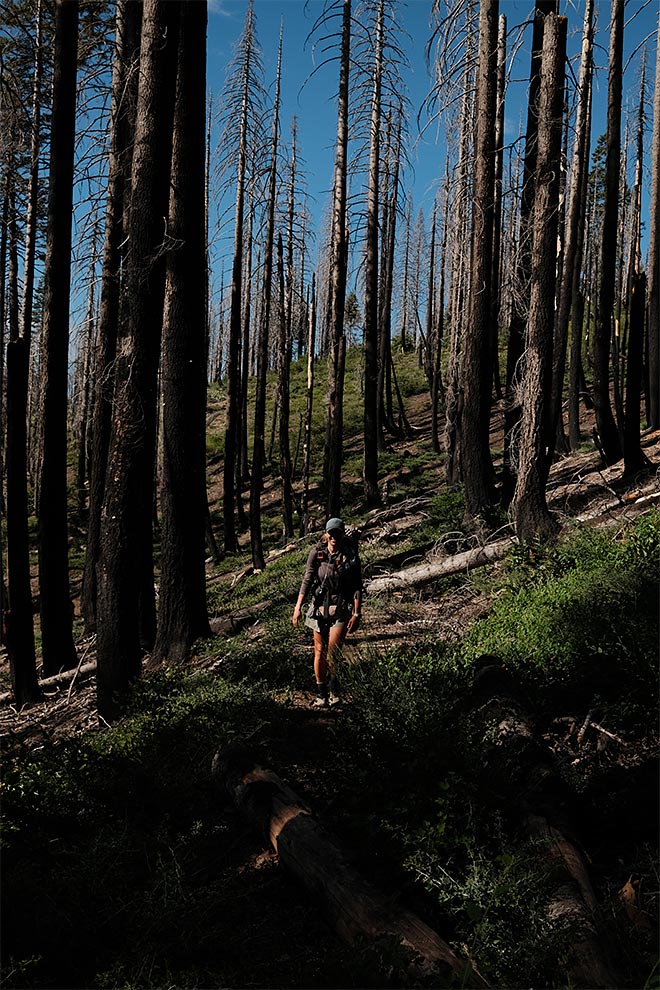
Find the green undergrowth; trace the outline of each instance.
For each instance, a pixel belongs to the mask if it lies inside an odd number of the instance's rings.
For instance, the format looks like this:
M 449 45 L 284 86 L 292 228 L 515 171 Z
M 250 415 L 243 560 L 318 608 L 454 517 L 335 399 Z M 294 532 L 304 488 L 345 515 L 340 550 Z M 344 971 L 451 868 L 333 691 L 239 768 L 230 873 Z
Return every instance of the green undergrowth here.
M 210 778 L 211 761 L 217 748 L 239 743 L 254 747 L 294 787 L 308 787 L 313 809 L 347 846 L 359 852 L 360 870 L 416 911 L 464 955 L 469 952 L 493 987 L 569 988 L 568 933 L 548 909 L 558 882 L 553 866 L 523 823 L 549 796 L 535 779 L 511 781 L 500 774 L 496 718 L 475 685 L 487 654 L 540 732 L 548 731 L 554 718 L 597 710 L 602 723 L 631 742 L 645 736 L 656 721 L 660 516 L 653 512 L 625 531 L 580 529 L 552 547 L 517 548 L 506 560 L 486 617 L 475 623 L 460 643 L 361 648 L 358 662 L 342 661 L 339 671 L 345 703 L 304 739 L 292 693 L 310 688 L 310 641 L 291 625 L 291 612 L 307 551 L 306 545 L 231 587 L 220 582 L 212 594 L 219 613 L 265 600 L 273 602 L 259 623 L 232 638 L 198 645 L 209 670 L 165 669 L 138 684 L 124 719 L 116 726 L 7 759 L 3 783 L 3 977 L 5 987 L 128 988 L 250 986 L 366 986 L 361 964 L 328 936 L 311 907 L 269 869 L 246 866 L 263 846 L 230 809 Z M 653 787 L 642 761 L 627 768 L 592 750 L 589 775 L 568 756 L 551 757 L 561 814 L 590 826 L 581 837 L 592 855 L 594 886 L 604 908 L 606 936 L 625 989 L 652 984 L 653 938 L 625 921 L 615 896 L 631 875 L 656 888 Z M 449 533 L 462 505 L 450 501 L 435 504 L 433 523 Z M 309 740 L 322 740 L 322 758 Z
M 539 851 L 539 842 L 523 832 L 524 812 L 555 805 L 554 814 L 593 823 L 600 837 L 588 837 L 597 858 L 617 848 L 615 874 L 595 871 L 610 916 L 605 928 L 625 987 L 642 986 L 653 965 L 654 940 L 622 922 L 613 888 L 625 885 L 628 871 L 638 871 L 657 893 L 658 876 L 646 848 L 654 840 L 657 793 L 653 757 L 628 776 L 606 756 L 595 761 L 588 777 L 581 776 L 570 758 L 557 757 L 552 799 L 535 784 L 507 790 L 498 771 L 496 726 L 483 697 L 473 697 L 474 674 L 485 661 L 502 666 L 501 690 L 510 694 L 542 731 L 555 716 L 589 711 L 630 740 L 647 734 L 656 721 L 660 519 L 653 513 L 625 533 L 583 530 L 552 548 L 515 551 L 508 560 L 504 583 L 496 592 L 490 614 L 473 627 L 458 647 L 441 646 L 368 654 L 357 668 L 347 665 L 342 673 L 353 701 L 346 729 L 338 741 L 337 761 L 347 766 L 351 781 L 339 794 L 353 815 L 347 833 L 370 847 L 372 856 L 397 865 L 399 883 L 424 890 L 419 902 L 440 931 L 453 931 L 456 944 L 465 945 L 495 986 L 570 987 L 567 922 L 552 921 L 547 908 L 557 887 L 552 865 Z M 637 803 L 636 828 L 618 806 L 625 800 Z
M 483 654 L 496 654 L 531 691 L 542 686 L 550 698 L 570 686 L 580 697 L 591 692 L 594 684 L 608 704 L 616 706 L 618 718 L 624 714 L 628 698 L 638 699 L 644 706 L 648 691 L 653 695 L 657 686 L 658 616 L 658 562 L 660 558 L 660 514 L 655 512 L 641 518 L 632 529 L 620 531 L 584 528 L 552 547 L 517 548 L 509 557 L 505 581 L 495 597 L 488 617 L 468 632 L 463 645 L 463 656 L 468 663 Z M 617 704 L 623 683 L 625 687 L 621 704 Z

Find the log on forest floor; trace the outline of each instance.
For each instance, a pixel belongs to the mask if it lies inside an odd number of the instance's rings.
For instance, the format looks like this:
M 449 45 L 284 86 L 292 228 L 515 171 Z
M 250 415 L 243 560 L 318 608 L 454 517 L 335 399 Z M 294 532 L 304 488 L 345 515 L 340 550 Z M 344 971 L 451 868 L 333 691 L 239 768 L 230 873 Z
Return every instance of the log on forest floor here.
M 548 918 L 561 934 L 570 986 L 587 990 L 613 990 L 622 984 L 610 960 L 598 906 L 584 857 L 570 836 L 574 828 L 565 825 L 573 802 L 570 790 L 557 771 L 553 756 L 537 732 L 512 679 L 494 656 L 484 656 L 477 668 L 473 690 L 473 701 L 483 722 L 484 735 L 492 739 L 493 743 L 485 759 L 483 768 L 491 786 L 517 800 L 528 811 L 521 825 L 521 832 L 537 844 L 542 862 L 549 867 L 552 889 L 548 901 Z M 551 824 L 550 817 L 563 824 Z
M 437 560 L 432 560 L 391 574 L 374 578 L 364 584 L 366 593 L 370 595 L 386 591 L 421 585 L 447 576 L 491 563 L 501 559 L 515 542 L 515 537 L 510 537 L 485 546 L 481 546 Z
M 212 633 L 216 635 L 222 635 L 227 636 L 234 635 L 241 631 L 244 627 L 254 621 L 258 620 L 259 616 L 271 606 L 272 601 L 264 601 L 247 608 L 236 610 L 228 615 L 210 618 L 209 623 Z
M 383 592 L 415 587 L 455 574 L 463 572 L 501 560 L 518 541 L 517 536 L 511 536 L 483 546 L 479 546 L 463 552 L 436 559 L 430 559 L 420 564 L 403 569 L 390 574 L 375 577 L 365 583 L 365 592 L 371 595 Z M 595 510 L 572 518 L 575 523 L 596 523 L 602 520 L 607 521 L 615 511 L 621 512 L 628 518 L 653 506 L 660 500 L 660 492 L 655 492 L 628 500 L 624 498 Z
M 439 935 L 413 914 L 395 904 L 392 899 L 379 891 L 351 866 L 336 840 L 312 815 L 305 803 L 275 774 L 261 768 L 243 751 L 219 751 L 214 758 L 212 771 L 215 780 L 229 795 L 250 824 L 264 836 L 278 854 L 281 863 L 306 889 L 341 938 L 347 943 L 364 951 L 364 958 L 386 978 L 386 985 L 408 985 L 411 980 L 437 979 L 439 985 L 454 979 L 460 986 L 477 988 L 489 986 L 470 963 L 458 957 Z
M 539 841 L 542 855 L 550 865 L 553 888 L 548 901 L 548 916 L 553 924 L 565 931 L 566 966 L 571 986 L 588 990 L 615 990 L 623 985 L 621 978 L 614 970 L 605 944 L 599 919 L 597 902 L 583 857 L 573 843 L 559 830 L 554 827 L 543 817 L 530 815 L 527 821 L 530 836 Z
M 73 680 L 81 679 L 96 671 L 97 667 L 96 661 L 88 661 L 88 662 L 38 681 L 38 685 L 40 689 L 45 689 L 46 691 L 71 684 Z M 0 703 L 7 703 L 13 700 L 13 691 L 0 693 Z

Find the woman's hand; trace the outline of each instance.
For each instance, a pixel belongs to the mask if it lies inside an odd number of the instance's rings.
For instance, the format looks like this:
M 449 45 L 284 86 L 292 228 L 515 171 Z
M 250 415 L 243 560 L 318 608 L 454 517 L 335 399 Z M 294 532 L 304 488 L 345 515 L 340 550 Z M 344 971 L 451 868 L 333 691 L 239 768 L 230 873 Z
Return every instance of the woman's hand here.
M 296 605 L 293 615 L 292 620 L 294 627 L 298 627 L 299 623 L 301 612 L 300 606 Z
M 347 633 L 352 633 L 356 629 L 360 622 L 361 618 L 361 613 L 353 613 L 350 617 L 347 626 Z

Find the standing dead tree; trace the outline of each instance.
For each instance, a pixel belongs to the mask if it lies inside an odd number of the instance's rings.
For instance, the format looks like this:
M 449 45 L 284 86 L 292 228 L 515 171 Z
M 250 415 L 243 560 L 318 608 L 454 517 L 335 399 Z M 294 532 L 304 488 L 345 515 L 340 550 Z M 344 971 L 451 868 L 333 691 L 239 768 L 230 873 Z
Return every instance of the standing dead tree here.
M 221 102 L 224 112 L 222 145 L 227 165 L 235 176 L 236 189 L 235 196 L 234 236 L 229 327 L 226 368 L 227 388 L 227 406 L 223 479 L 223 505 L 224 547 L 227 552 L 235 552 L 238 548 L 235 517 L 236 510 L 237 474 L 236 464 L 240 461 L 242 390 L 242 322 L 244 299 L 243 281 L 246 262 L 245 235 L 246 185 L 250 149 L 254 150 L 263 91 L 260 55 L 256 40 L 253 5 L 250 1 L 242 35 L 238 42 L 236 55 L 229 74 Z M 251 288 L 247 280 L 247 292 Z
M 375 45 L 373 59 L 370 135 L 365 254 L 364 335 L 364 493 L 367 506 L 373 506 L 379 501 L 378 480 L 378 370 L 379 308 L 378 304 L 379 270 L 379 225 L 381 98 L 383 63 L 383 42 L 384 0 L 379 0 L 375 25 Z
M 206 62 L 198 56 L 205 43 L 207 20 L 206 0 L 189 0 L 181 6 L 178 46 L 176 95 L 174 111 L 169 219 L 170 249 L 167 253 L 161 378 L 162 406 L 162 482 L 160 496 L 162 519 L 159 607 L 154 659 L 184 660 L 195 640 L 210 634 L 206 603 L 205 536 L 207 506 L 206 475 L 206 228 L 204 203 Z
M 260 315 L 257 348 L 257 368 L 254 412 L 254 432 L 250 495 L 250 534 L 253 566 L 257 569 L 263 569 L 265 562 L 263 548 L 261 517 L 261 504 L 265 456 L 265 421 L 270 322 L 275 234 L 275 213 L 277 194 L 278 148 L 279 142 L 279 116 L 282 50 L 282 33 L 280 38 L 273 117 L 266 211 L 266 224 L 262 292 L 262 306 Z
M 518 253 L 512 289 L 512 304 L 507 345 L 505 429 L 502 480 L 502 501 L 506 506 L 512 501 L 515 485 L 517 447 L 520 429 L 521 407 L 519 391 L 524 371 L 525 334 L 531 279 L 531 219 L 534 207 L 537 143 L 538 106 L 544 23 L 546 15 L 558 12 L 558 0 L 536 0 L 534 15 L 524 155 L 519 217 Z
M 35 16 L 34 64 L 29 176 L 27 198 L 23 293 L 23 304 L 20 319 L 10 318 L 6 357 L 6 454 L 7 490 L 6 494 L 8 611 L 3 615 L 14 696 L 17 705 L 25 704 L 39 697 L 36 669 L 36 658 L 30 573 L 27 453 L 27 419 L 33 295 L 36 248 L 40 134 L 40 94 L 43 66 L 42 25 L 42 4 L 38 1 Z M 7 247 L 10 204 L 13 208 L 13 169 L 10 165 L 7 169 L 4 196 L 2 235 L 3 241 L 2 260 L 4 269 Z M 5 326 L 4 281 L 3 274 L 2 326 Z M 4 596 L 4 575 L 2 575 L 3 611 L 5 607 Z
M 127 307 L 127 323 L 117 375 L 110 448 L 102 513 L 100 562 L 98 569 L 97 696 L 100 713 L 108 720 L 117 716 L 129 684 L 139 676 L 143 651 L 153 648 L 156 630 L 152 530 L 156 452 L 157 401 L 165 275 L 164 220 L 168 212 L 174 100 L 175 91 L 180 3 L 145 0 L 143 7 L 139 81 L 127 229 L 129 236 L 123 297 Z
M 464 337 L 459 370 L 462 407 L 458 424 L 461 463 L 467 515 L 478 517 L 493 501 L 493 470 L 489 446 L 489 439 L 492 381 L 492 338 L 490 333 L 494 207 L 494 138 L 496 111 L 497 50 L 499 6 L 497 0 L 482 0 L 479 16 L 479 39 L 475 112 L 476 116 L 471 266 L 467 330 Z
M 585 7 L 581 58 L 578 83 L 578 100 L 570 178 L 571 184 L 569 192 L 564 229 L 565 233 L 562 257 L 562 278 L 559 292 L 554 337 L 553 371 L 548 440 L 550 445 L 549 456 L 553 453 L 556 435 L 561 428 L 561 413 L 569 321 L 576 295 L 579 289 L 584 231 L 583 191 L 585 175 L 588 169 L 591 80 L 593 68 L 593 0 L 587 0 Z M 571 331 L 581 340 L 582 328 L 574 323 Z
M 623 57 L 624 0 L 612 0 L 610 28 L 606 161 L 605 174 L 605 195 L 600 246 L 600 287 L 598 297 L 598 310 L 593 339 L 593 395 L 600 448 L 607 463 L 612 464 L 619 460 L 623 453 L 621 439 L 612 411 L 610 395 L 612 328 L 616 280 L 617 232 L 619 204 Z
M 329 362 L 326 433 L 324 456 L 324 479 L 326 490 L 326 509 L 329 516 L 338 515 L 341 508 L 340 484 L 343 438 L 343 399 L 346 341 L 344 329 L 347 271 L 347 167 L 349 88 L 351 29 L 351 0 L 342 0 L 340 7 L 342 20 L 336 145 L 332 200 L 329 285 Z M 339 5 L 335 2 L 329 10 L 337 11 Z
M 78 24 L 78 0 L 56 0 L 55 11 L 54 66 L 47 238 L 45 272 L 46 291 L 44 301 L 42 389 L 43 393 L 43 423 L 42 456 L 39 487 L 39 578 L 43 668 L 46 675 L 76 666 L 77 656 L 73 639 L 68 557 L 67 484 L 67 419 L 69 324 L 77 62 Z
M 526 368 L 523 392 L 523 407 L 517 477 L 513 506 L 517 534 L 521 540 L 550 536 L 556 532 L 557 524 L 548 511 L 545 492 L 550 463 L 547 455 L 548 407 L 552 377 L 552 356 L 554 325 L 554 304 L 556 284 L 556 258 L 565 53 L 566 49 L 566 19 L 549 13 L 545 19 L 539 101 L 537 166 L 532 233 L 532 277 L 528 329 Z
M 448 159 L 452 158 L 454 180 L 447 192 L 450 212 L 453 218 L 451 236 L 446 250 L 451 256 L 447 314 L 448 344 L 445 424 L 446 478 L 450 485 L 457 485 L 462 479 L 461 446 L 461 420 L 463 409 L 463 397 L 460 372 L 468 312 L 468 276 L 471 266 L 472 239 L 470 235 L 473 168 L 475 71 L 477 62 L 475 24 L 475 5 L 471 0 L 451 4 L 445 16 L 441 4 L 436 0 L 432 11 L 438 22 L 428 49 L 434 46 L 436 82 L 428 102 L 429 109 L 449 122 L 447 129 Z M 457 104 L 459 108 L 458 122 L 453 111 Z M 458 129 L 458 138 L 454 136 L 452 129 Z
M 108 181 L 97 341 L 93 378 L 88 530 L 81 600 L 81 607 L 87 634 L 96 630 L 97 568 L 100 551 L 101 514 L 112 420 L 114 368 L 120 331 L 120 297 L 121 275 L 124 253 L 125 225 L 133 145 L 141 23 L 141 8 L 128 0 L 121 0 L 117 5 L 115 24 L 115 48 L 113 66 Z
M 648 369 L 647 378 L 648 386 L 647 419 L 650 427 L 657 430 L 660 426 L 660 252 L 659 248 L 660 232 L 660 14 L 656 44 L 656 59 L 653 110 L 653 131 L 651 151 L 651 194 L 649 228 L 647 329 L 648 349 Z

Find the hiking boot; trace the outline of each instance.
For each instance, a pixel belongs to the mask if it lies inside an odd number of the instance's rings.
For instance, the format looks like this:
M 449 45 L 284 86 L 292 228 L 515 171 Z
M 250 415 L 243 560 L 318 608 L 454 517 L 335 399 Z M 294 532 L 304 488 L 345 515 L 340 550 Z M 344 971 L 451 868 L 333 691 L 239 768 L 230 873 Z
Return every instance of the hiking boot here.
M 336 676 L 332 675 L 329 679 L 329 705 L 334 706 L 340 702 L 338 681 Z
M 316 683 L 316 684 L 316 690 L 317 696 L 313 702 L 313 707 L 328 707 L 328 690 L 326 682 Z

